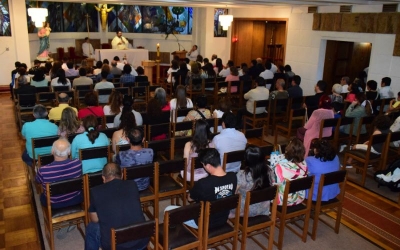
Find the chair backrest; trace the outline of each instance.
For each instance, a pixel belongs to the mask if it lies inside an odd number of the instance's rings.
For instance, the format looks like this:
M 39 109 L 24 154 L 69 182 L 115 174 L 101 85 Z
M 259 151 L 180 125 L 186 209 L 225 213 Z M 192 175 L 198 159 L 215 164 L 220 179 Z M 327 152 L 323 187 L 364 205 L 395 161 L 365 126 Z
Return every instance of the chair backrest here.
M 146 140 L 145 146 L 146 148 L 150 148 L 153 149 L 154 152 L 165 151 L 169 153 L 168 158 L 171 159 L 173 158 L 172 151 L 172 139 L 163 139 L 165 140 L 147 141 Z M 154 155 L 155 160 L 156 159 L 156 155 Z
M 236 150 L 238 151 L 233 151 L 224 153 L 223 160 L 223 164 L 222 166 L 225 171 L 226 169 L 226 165 L 230 163 L 236 162 L 240 162 L 243 163 L 244 160 L 245 150 Z M 242 165 L 244 164 L 240 164 Z
M 184 206 L 171 210 L 165 212 L 164 217 L 167 218 L 168 216 L 169 228 L 174 228 L 173 226 L 175 225 L 182 224 L 182 223 L 193 219 L 196 220 L 201 217 L 202 219 L 203 215 L 203 206 L 204 206 L 202 201 L 198 202 L 200 203 L 196 203 Z M 199 223 L 199 226 L 203 224 Z
M 124 144 L 120 145 L 116 145 L 116 150 L 115 155 L 117 155 L 120 153 L 118 152 L 129 150 L 131 146 L 130 144 Z
M 93 85 L 91 84 L 89 85 L 76 85 L 75 84 L 74 89 L 78 91 L 81 90 L 91 90 L 93 89 Z
M 38 158 L 38 164 L 39 168 L 41 166 L 47 165 L 53 162 L 54 160 L 54 156 L 51 154 L 45 154 L 43 155 L 39 155 Z
M 206 203 L 206 207 L 209 202 L 210 206 L 210 214 L 213 214 L 229 210 L 235 209 L 238 205 L 239 202 L 240 204 L 240 195 L 238 194 L 227 197 L 223 198 L 222 198 L 212 201 L 207 201 Z
M 159 173 L 160 175 L 165 174 L 176 173 L 180 173 L 180 171 L 185 170 L 185 160 L 183 159 L 179 160 L 172 160 L 158 163 L 159 169 Z
M 70 89 L 70 87 L 66 85 L 64 86 L 54 86 L 52 87 L 54 92 L 58 92 L 69 91 Z
M 105 134 L 109 139 L 112 139 L 112 137 L 115 131 L 117 131 L 117 128 L 113 127 L 115 128 L 107 128 L 103 130 L 100 131 Z
M 45 184 L 49 186 L 49 190 L 50 196 L 59 195 L 70 193 L 78 191 L 83 191 L 84 189 L 84 182 L 82 177 L 78 177 L 80 178 L 77 178 L 55 182 L 47 184 Z
M 138 87 L 145 87 L 150 86 L 150 82 L 149 81 L 146 81 L 142 82 L 137 82 L 134 84 Z
M 114 89 L 115 88 L 105 88 L 101 89 L 97 89 L 96 91 L 98 92 L 98 95 L 110 95 Z
M 36 94 L 37 96 L 37 102 L 44 101 L 54 101 L 58 98 L 56 98 L 56 93 L 54 92 L 41 92 Z
M 32 94 L 17 94 L 18 102 L 19 105 L 22 106 L 34 106 L 36 102 L 36 94 L 34 93 L 30 93 Z
M 106 157 L 109 161 L 110 159 L 110 146 L 103 146 L 101 147 L 97 147 L 81 149 L 79 151 L 80 159 L 81 161 L 86 160 L 99 158 L 103 158 Z
M 143 222 L 137 223 L 124 227 L 115 229 L 111 227 L 111 250 L 117 250 L 117 245 L 132 241 L 148 238 L 154 236 L 155 242 L 152 243 L 156 246 L 158 245 L 158 219 L 156 219 Z
M 101 171 L 98 172 L 86 174 L 87 178 L 87 184 L 89 189 L 93 187 L 98 186 L 103 184 L 102 173 Z
M 148 128 L 148 137 L 147 135 L 148 140 L 150 140 L 155 136 L 161 135 L 162 134 L 166 134 L 168 138 L 171 136 L 169 136 L 171 132 L 171 127 L 170 123 L 163 123 L 161 124 L 149 125 Z
M 176 117 L 180 117 L 185 116 L 193 109 L 191 108 L 178 108 L 180 109 L 176 109 L 175 112 L 176 115 L 175 120 L 176 122 Z
M 117 91 L 119 92 L 123 95 L 128 95 L 130 94 L 129 87 L 117 87 L 113 89 L 115 90 L 113 91 Z
M 267 158 L 268 158 L 275 149 L 273 148 L 276 146 L 272 145 L 263 145 L 265 146 L 261 146 L 259 147 L 262 152 L 264 153 Z
M 36 93 L 47 92 L 51 91 L 51 89 L 47 86 L 42 86 L 40 87 L 36 87 Z
M 179 122 L 173 123 L 173 132 L 186 131 L 191 130 L 193 135 L 194 127 L 194 122 L 192 121 L 182 121 L 184 122 Z M 174 133 L 173 134 L 174 136 Z
M 246 129 L 245 132 L 245 136 L 247 139 L 252 138 L 261 138 L 262 140 L 263 134 L 263 130 L 264 128 L 262 127 L 260 128 L 250 129 Z
M 78 90 L 77 88 L 77 94 L 78 98 L 84 98 L 87 93 L 91 93 L 95 91 L 91 89 L 80 89 Z
M 399 141 L 400 141 L 400 131 L 396 131 L 398 132 L 393 132 L 391 133 L 390 142 Z
M 33 156 L 35 157 L 35 149 L 38 148 L 48 147 L 52 146 L 55 141 L 59 139 L 59 136 L 47 136 L 49 137 L 32 138 L 31 140 Z
M 127 180 L 131 180 L 139 178 L 148 177 L 152 178 L 154 175 L 156 167 L 155 168 L 155 163 L 151 163 L 151 164 L 140 165 L 128 167 L 123 169 L 124 173 L 124 179 Z
M 310 192 L 312 189 L 314 181 L 314 176 L 307 176 L 309 177 L 300 178 L 290 181 L 290 184 L 289 193 L 294 193 L 299 191 L 311 189 Z
M 108 123 L 113 123 L 114 121 L 114 119 L 116 115 L 105 115 L 105 122 Z
M 333 172 L 324 174 L 323 173 L 324 179 L 323 177 L 324 183 L 323 181 L 323 186 L 327 186 L 333 184 L 344 182 L 346 180 L 346 176 L 347 172 L 346 170 L 341 170 Z M 322 174 L 321 177 L 322 179 Z
M 177 137 L 173 138 L 173 144 L 174 152 L 178 149 L 184 149 L 185 146 L 187 142 L 191 141 L 194 138 L 190 136 L 179 136 L 181 137 Z
M 74 139 L 77 135 L 80 135 L 76 133 L 73 134 L 69 134 L 67 139 L 68 139 L 69 142 L 72 143 Z
M 353 117 L 344 117 L 346 116 L 340 118 L 339 126 L 347 125 L 351 125 L 353 123 L 354 119 Z M 352 131 L 351 129 L 350 131 Z
M 323 137 L 323 132 L 324 128 L 334 127 L 338 127 L 339 122 L 340 118 L 331 118 L 329 119 L 325 119 L 321 120 L 320 127 L 319 139 Z

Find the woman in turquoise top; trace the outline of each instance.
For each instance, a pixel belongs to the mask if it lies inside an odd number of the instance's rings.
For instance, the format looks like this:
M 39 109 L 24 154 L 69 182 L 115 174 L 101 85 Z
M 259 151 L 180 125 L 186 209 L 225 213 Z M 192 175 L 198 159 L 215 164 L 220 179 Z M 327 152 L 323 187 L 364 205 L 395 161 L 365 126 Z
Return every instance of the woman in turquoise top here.
M 79 158 L 79 150 L 82 149 L 94 147 L 109 146 L 109 139 L 104 133 L 100 133 L 97 129 L 98 129 L 98 125 L 97 118 L 93 115 L 88 115 L 83 120 L 83 125 L 87 132 L 77 135 L 74 139 L 71 146 L 72 158 L 74 159 Z M 87 160 L 82 160 L 82 170 L 83 174 L 96 172 L 102 170 L 104 165 L 107 163 L 107 155 L 102 158 L 98 158 Z

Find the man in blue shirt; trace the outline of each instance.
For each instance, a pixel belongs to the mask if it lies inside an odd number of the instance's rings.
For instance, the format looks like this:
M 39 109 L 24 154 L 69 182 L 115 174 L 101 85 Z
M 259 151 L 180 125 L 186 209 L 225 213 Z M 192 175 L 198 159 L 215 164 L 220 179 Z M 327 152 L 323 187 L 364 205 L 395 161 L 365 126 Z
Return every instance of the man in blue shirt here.
M 51 153 L 51 146 L 39 148 L 35 149 L 35 156 L 33 156 L 32 147 L 32 138 L 37 138 L 57 135 L 58 128 L 55 124 L 50 122 L 47 118 L 48 113 L 46 108 L 42 105 L 36 105 L 33 110 L 33 114 L 35 121 L 25 123 L 22 128 L 21 134 L 26 140 L 26 148 L 22 155 L 22 160 L 28 165 L 32 167 L 33 159 L 37 159 L 37 156 L 43 154 L 47 154 Z

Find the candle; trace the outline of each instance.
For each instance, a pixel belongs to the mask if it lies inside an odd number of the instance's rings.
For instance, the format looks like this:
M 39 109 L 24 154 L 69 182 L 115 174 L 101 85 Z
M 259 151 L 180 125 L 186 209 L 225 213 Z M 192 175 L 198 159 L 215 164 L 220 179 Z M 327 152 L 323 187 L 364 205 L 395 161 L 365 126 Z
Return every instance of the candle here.
M 160 55 L 160 45 L 161 44 L 157 43 L 157 57 L 161 56 Z

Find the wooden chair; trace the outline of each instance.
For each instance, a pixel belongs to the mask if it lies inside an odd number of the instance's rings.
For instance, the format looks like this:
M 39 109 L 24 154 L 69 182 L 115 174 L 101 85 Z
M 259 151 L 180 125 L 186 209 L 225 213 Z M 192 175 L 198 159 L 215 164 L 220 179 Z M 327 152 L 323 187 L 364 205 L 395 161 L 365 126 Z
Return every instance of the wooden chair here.
M 203 245 L 204 249 L 214 248 L 218 246 L 222 245 L 226 248 L 225 244 L 229 243 L 232 245 L 232 249 L 237 249 L 238 234 L 239 230 L 240 206 L 241 198 L 240 194 L 236 194 L 231 196 L 215 200 L 216 201 L 207 201 L 205 207 L 204 222 Z M 209 226 L 210 216 L 226 212 L 231 210 L 236 208 L 235 214 L 235 218 L 232 225 L 226 222 L 226 223 L 220 226 L 211 228 Z
M 164 215 L 164 219 L 163 223 L 159 225 L 160 230 L 159 233 L 159 240 L 158 249 L 166 250 L 171 249 L 182 250 L 191 249 L 195 248 L 199 250 L 203 249 L 202 244 L 203 235 L 204 205 L 202 201 L 198 203 L 192 204 L 187 206 L 183 206 L 169 211 L 165 211 Z M 196 220 L 198 225 L 198 229 L 195 233 L 185 225 L 183 223 L 190 220 Z
M 359 122 L 357 130 L 358 131 L 355 142 L 357 144 L 361 144 L 365 141 L 369 139 L 373 132 L 373 123 L 375 119 L 375 116 L 369 116 L 365 117 L 362 117 Z M 365 126 L 367 131 L 367 133 L 365 134 L 361 134 L 362 125 L 363 126 Z
M 41 93 L 36 93 L 36 103 L 44 105 L 47 109 L 50 109 L 55 106 L 56 98 L 57 100 L 56 93 L 54 92 L 39 92 Z
M 173 158 L 173 140 L 171 139 L 163 139 L 165 140 L 147 141 L 145 143 L 145 147 L 153 149 L 154 157 L 154 161 L 159 161 L 157 162 L 172 160 Z
M 289 115 L 288 121 L 287 122 L 277 123 L 275 127 L 275 131 L 274 144 L 278 144 L 278 135 L 281 134 L 289 141 L 292 135 L 292 132 L 297 129 L 301 127 L 304 127 L 305 121 L 305 116 L 306 110 L 303 108 L 299 109 L 291 109 Z
M 57 136 L 40 137 L 38 138 L 33 138 L 31 139 L 32 149 L 32 156 L 33 154 L 32 161 L 32 167 L 35 168 L 36 164 L 36 160 L 39 155 L 42 154 L 47 154 L 51 153 L 51 148 L 54 142 L 59 139 L 59 136 L 55 135 Z M 38 151 L 36 151 L 40 148 L 42 148 L 39 153 Z M 48 150 L 44 149 L 43 148 L 48 148 Z
M 261 151 L 265 154 L 266 158 L 269 159 L 272 152 L 275 151 L 276 147 L 275 145 L 270 145 L 260 146 Z
M 97 89 L 96 91 L 98 95 L 98 97 L 103 96 L 109 96 L 114 90 L 114 88 L 105 88 L 103 89 Z M 100 103 L 100 99 L 99 101 L 99 104 L 106 104 L 104 103 Z M 108 100 L 108 97 L 107 98 Z
M 243 105 L 243 99 L 244 101 L 243 94 L 243 85 L 241 81 L 233 81 L 229 82 L 227 90 L 228 98 L 230 98 L 232 100 L 237 100 L 237 103 L 236 101 L 232 101 L 232 102 L 237 104 L 237 107 L 241 108 Z M 232 86 L 237 88 L 237 91 L 233 93 L 231 91 Z
M 153 242 L 154 246 L 158 245 L 158 218 L 153 220 L 145 221 L 146 222 L 137 223 L 124 227 L 115 229 L 111 227 L 111 250 L 117 250 L 117 245 L 125 243 L 132 241 L 139 240 L 147 238 L 153 238 L 152 242 Z M 154 247 L 155 250 L 158 247 Z
M 328 137 L 323 137 L 323 132 L 325 128 L 329 128 L 332 130 L 333 127 L 338 130 L 339 128 L 338 126 L 340 118 L 333 118 L 329 119 L 325 119 L 321 120 L 320 124 L 319 139 L 325 138 L 324 139 L 334 142 L 334 138 L 335 132 L 332 132 L 332 135 Z
M 106 126 L 106 130 L 108 127 L 107 127 L 108 125 L 106 124 L 114 124 L 114 119 L 116 115 L 105 115 L 104 117 Z
M 93 85 L 91 84 L 89 85 L 76 85 L 73 87 L 76 91 L 85 90 L 93 90 Z
M 73 179 L 50 183 L 46 183 L 46 196 L 47 206 L 42 206 L 43 216 L 44 220 L 45 234 L 47 239 L 49 243 L 50 249 L 55 250 L 54 241 L 54 230 L 57 230 L 61 228 L 70 226 L 72 224 L 76 225 L 83 238 L 85 238 L 85 235 L 80 225 L 86 221 L 86 211 L 85 198 L 82 199 L 82 203 L 80 204 L 59 209 L 53 209 L 51 206 L 51 197 L 58 195 L 63 195 L 68 193 L 77 192 L 81 192 L 84 197 L 84 178 L 76 178 Z
M 143 210 L 148 218 L 158 218 L 159 214 L 158 189 L 159 191 L 159 177 L 158 166 L 154 163 L 149 164 L 135 166 L 132 166 L 127 168 L 123 168 L 123 172 L 124 180 L 134 180 L 140 178 L 149 178 L 151 179 L 149 187 L 145 190 L 139 191 L 140 199 L 142 206 Z M 153 212 L 150 212 L 149 205 L 153 206 Z
M 263 100 L 259 101 L 254 101 L 253 106 L 253 113 L 251 116 L 246 114 L 243 115 L 243 120 L 244 124 L 243 128 L 246 129 L 246 126 L 250 124 L 251 128 L 256 128 L 258 123 L 261 122 L 263 127 L 265 123 L 268 134 L 270 116 L 270 112 L 266 113 L 264 112 L 260 114 L 256 114 L 256 108 L 264 108 L 267 110 L 269 106 L 269 101 L 267 100 Z
M 167 138 L 170 138 L 171 131 L 172 131 L 170 123 L 161 123 L 163 124 L 148 125 L 147 128 L 147 134 L 146 138 L 150 141 L 154 139 L 153 138 L 160 135 L 165 134 Z
M 47 165 L 53 162 L 54 160 L 54 156 L 51 154 L 41 154 L 43 155 L 38 155 L 37 166 L 39 169 L 42 165 L 43 166 Z
M 77 103 L 76 106 L 78 108 L 84 107 L 85 105 L 85 103 L 83 101 L 87 93 L 96 93 L 97 96 L 97 92 L 93 91 L 95 90 L 87 89 L 83 90 L 83 89 L 81 90 L 77 90 L 76 93 L 75 99 Z
M 389 107 L 387 106 L 389 105 L 391 100 L 393 100 L 393 98 L 385 98 L 387 99 L 382 99 L 380 100 L 379 115 L 381 115 L 385 113 L 386 111 L 385 107 Z
M 246 129 L 244 132 L 245 136 L 248 141 L 248 144 L 259 146 L 263 146 L 261 145 L 266 144 L 268 143 L 264 140 L 264 126 L 260 128 Z
M 53 93 L 54 92 L 60 92 L 69 91 L 70 89 L 70 87 L 66 85 L 64 86 L 52 86 Z
M 118 91 L 119 92 L 123 95 L 130 95 L 130 88 L 128 87 L 116 87 L 115 86 L 114 91 Z
M 273 135 L 272 133 L 274 132 L 276 124 L 279 122 L 288 122 L 289 112 L 290 112 L 289 101 L 288 99 L 273 99 L 275 100 L 270 100 L 269 104 L 270 103 L 268 111 L 270 114 L 271 129 L 271 135 Z
M 302 95 L 301 97 L 289 97 L 289 101 L 288 106 L 289 109 L 301 109 L 305 99 Z
M 86 209 L 87 214 L 85 222 L 86 226 L 89 222 L 89 216 L 88 211 L 90 204 L 90 189 L 96 186 L 102 185 L 103 184 L 102 173 L 101 171 L 98 172 L 86 174 L 82 177 L 85 179 L 85 191 L 84 189 L 85 195 L 85 201 Z
M 277 218 L 279 218 L 279 222 L 276 224 L 279 229 L 279 233 L 278 242 L 273 243 L 277 245 L 278 249 L 282 249 L 285 226 L 302 239 L 303 242 L 306 242 L 310 215 L 313 189 L 314 183 L 314 176 L 309 176 L 311 177 L 306 177 L 297 179 L 290 181 L 286 181 L 283 198 L 282 205 L 277 207 Z M 287 206 L 289 194 L 295 193 L 303 190 L 309 190 L 306 204 L 301 203 L 297 205 Z M 293 223 L 294 221 L 299 219 L 304 221 L 304 224 L 302 228 L 302 233 L 300 233 L 293 228 L 287 223 Z M 295 224 L 300 227 L 296 222 Z
M 186 91 L 187 94 L 191 100 L 194 100 L 195 97 L 199 95 L 202 95 L 204 90 L 204 79 L 200 79 L 202 78 L 198 79 L 191 79 L 189 85 L 187 86 L 189 86 Z M 199 86 L 200 84 L 201 88 L 199 89 L 195 89 L 194 86 Z
M 182 121 L 184 122 L 180 122 L 172 123 L 172 137 L 186 136 L 188 134 L 193 135 L 194 133 L 194 128 L 195 124 L 194 121 Z
M 60 47 L 56 48 L 56 49 L 58 57 L 59 62 L 60 61 L 64 59 L 65 54 L 64 47 Z
M 185 171 L 183 177 L 186 181 L 186 163 L 185 158 L 181 160 L 174 160 L 162 162 L 156 162 L 159 172 L 159 190 L 158 194 L 159 200 L 167 199 L 171 199 L 171 204 L 179 205 L 179 198 L 181 198 L 184 206 L 186 205 L 186 182 L 180 183 L 175 177 L 174 179 L 174 174 L 180 174 L 181 171 Z M 175 197 L 175 203 L 173 200 Z
M 79 149 L 79 158 L 81 161 L 86 160 L 100 158 L 107 158 L 107 162 L 111 162 L 111 155 L 110 146 L 102 146 L 100 147 L 95 147 L 91 148 Z M 100 166 L 101 168 L 103 167 L 101 166 Z
M 241 249 L 246 250 L 246 246 L 247 238 L 251 239 L 262 249 L 267 249 L 272 250 L 273 248 L 274 234 L 276 219 L 277 204 L 278 200 L 278 187 L 275 185 L 268 188 L 263 189 L 259 190 L 255 190 L 246 192 L 246 200 L 245 200 L 243 217 L 239 221 L 240 238 L 239 239 L 241 242 Z M 253 217 L 249 217 L 250 209 L 251 205 L 263 202 L 268 202 L 272 200 L 272 205 L 270 211 L 270 215 L 260 215 Z M 258 241 L 254 236 L 260 234 L 268 238 L 268 248 L 266 248 L 264 244 Z
M 335 128 L 334 137 L 334 145 L 336 149 L 339 149 L 340 145 L 340 144 L 342 141 L 346 142 L 347 146 L 350 146 L 351 142 L 352 144 L 353 136 L 352 134 L 354 122 L 354 118 L 348 117 L 340 117 L 338 125 L 336 130 Z M 349 134 L 341 133 L 339 130 L 341 126 L 346 126 L 349 125 L 350 127 L 350 132 Z
M 21 130 L 23 125 L 23 120 L 25 121 L 30 120 L 34 121 L 33 113 L 33 109 L 36 103 L 36 95 L 37 94 L 34 93 L 30 94 L 16 94 L 15 96 L 17 97 L 16 101 L 15 110 L 16 122 L 19 126 L 19 130 Z M 23 118 L 25 117 L 29 117 L 29 119 Z
M 228 95 L 228 90 L 225 93 L 220 91 L 221 88 L 226 88 L 228 89 L 229 84 L 228 82 L 225 82 L 225 79 L 221 81 L 216 81 L 214 87 L 213 104 L 214 104 L 218 103 L 218 99 L 222 97 L 227 97 Z
M 131 146 L 130 144 L 124 144 L 122 145 L 116 145 L 116 147 L 115 156 L 119 154 L 119 152 L 129 150 Z
M 312 209 L 315 213 L 312 213 L 313 223 L 311 237 L 314 241 L 316 238 L 317 228 L 319 220 L 335 230 L 335 233 L 338 234 L 341 220 L 342 211 L 342 207 L 344 198 L 346 181 L 346 170 L 341 170 L 333 172 L 330 173 L 322 174 L 319 182 L 317 200 L 312 202 Z M 340 193 L 334 198 L 330 200 L 326 201 L 322 201 L 323 188 L 329 185 L 340 185 Z M 321 218 L 320 215 L 322 213 L 327 214 L 323 211 L 328 211 L 334 211 L 336 214 L 336 220 L 334 228 L 331 226 L 330 223 Z
M 236 150 L 238 151 L 233 151 L 224 153 L 222 166 L 224 170 L 226 172 L 227 164 L 231 163 L 240 162 L 242 166 L 242 164 L 244 160 L 245 150 Z
M 387 153 L 390 141 L 391 133 L 387 134 L 380 134 L 371 136 L 368 142 L 368 147 L 366 151 L 362 150 L 349 150 L 345 152 L 343 162 L 343 168 L 345 168 L 350 157 L 354 161 L 356 161 L 360 164 L 352 164 L 357 170 L 362 172 L 362 176 L 361 181 L 357 183 L 364 187 L 365 184 L 368 166 L 369 165 L 375 163 L 379 163 L 378 169 L 383 169 L 386 167 L 387 159 Z M 372 145 L 378 144 L 383 143 L 383 148 L 381 154 L 376 154 L 371 152 Z M 348 178 L 352 181 L 358 182 L 351 178 Z
M 171 112 L 171 122 L 177 123 L 175 122 L 177 122 L 177 118 L 180 117 L 186 117 L 188 113 L 192 110 L 194 109 L 190 108 L 184 108 L 180 109 L 181 108 L 177 109 L 176 109 Z
M 186 143 L 192 140 L 192 137 L 190 136 L 179 136 L 181 137 L 177 137 L 173 138 L 173 144 L 172 142 L 173 148 L 173 152 L 171 153 L 173 157 L 173 159 L 182 159 L 184 147 L 185 147 Z
M 103 133 L 111 140 L 113 136 L 114 132 L 118 130 L 118 129 L 114 127 L 112 128 L 107 128 L 100 131 Z M 107 122 L 106 117 L 104 120 Z

